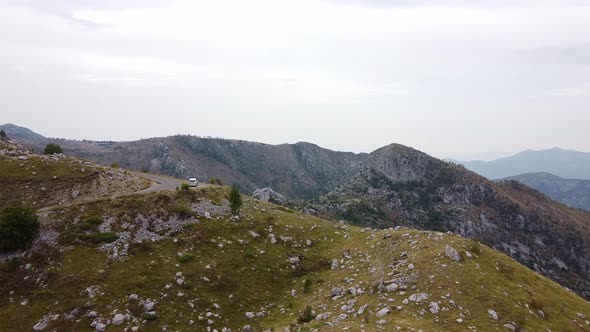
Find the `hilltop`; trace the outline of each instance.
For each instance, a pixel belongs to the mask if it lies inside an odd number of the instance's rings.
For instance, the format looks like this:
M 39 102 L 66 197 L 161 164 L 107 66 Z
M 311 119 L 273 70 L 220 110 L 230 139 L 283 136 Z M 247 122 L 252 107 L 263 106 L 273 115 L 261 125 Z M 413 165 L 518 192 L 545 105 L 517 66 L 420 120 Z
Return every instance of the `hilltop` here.
M 526 173 L 502 179 L 504 181 L 508 181 L 512 180 L 517 181 L 537 190 L 555 200 L 571 207 L 582 209 L 590 212 L 590 180 L 572 179 L 567 179 L 548 173 Z

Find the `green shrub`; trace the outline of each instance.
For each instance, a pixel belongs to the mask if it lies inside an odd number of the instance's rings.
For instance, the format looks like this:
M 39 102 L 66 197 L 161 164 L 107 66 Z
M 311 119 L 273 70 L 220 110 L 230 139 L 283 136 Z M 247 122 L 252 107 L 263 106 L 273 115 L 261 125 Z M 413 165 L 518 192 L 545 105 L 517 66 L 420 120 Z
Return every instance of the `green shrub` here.
M 112 168 L 116 168 L 116 169 L 120 168 L 120 165 L 118 163 L 114 162 L 109 166 Z
M 312 284 L 312 280 L 310 279 L 305 279 L 303 286 L 303 292 L 306 294 L 310 292 Z
M 48 144 L 47 144 L 44 150 L 44 154 L 47 155 L 61 153 L 63 153 L 63 149 L 57 144 L 50 143 Z
M 232 214 L 236 215 L 239 214 L 242 204 L 243 204 L 239 189 L 234 185 L 231 189 L 229 197 L 230 205 Z
M 182 255 L 178 257 L 178 261 L 181 263 L 184 263 L 190 261 L 194 259 L 194 254 L 190 253 L 183 253 Z
M 171 209 L 173 213 L 177 214 L 180 219 L 184 219 L 188 218 L 194 214 L 188 205 L 177 202 L 173 205 Z
M 211 183 L 209 184 L 216 185 L 222 185 L 222 182 L 220 178 L 214 177 L 212 178 L 211 178 L 209 182 Z
M 186 182 L 182 182 L 181 185 L 180 189 L 186 191 L 190 189 L 188 188 L 190 188 L 188 183 Z
M 0 252 L 8 252 L 29 247 L 39 232 L 39 224 L 38 219 L 33 209 L 20 204 L 3 209 L 0 215 Z

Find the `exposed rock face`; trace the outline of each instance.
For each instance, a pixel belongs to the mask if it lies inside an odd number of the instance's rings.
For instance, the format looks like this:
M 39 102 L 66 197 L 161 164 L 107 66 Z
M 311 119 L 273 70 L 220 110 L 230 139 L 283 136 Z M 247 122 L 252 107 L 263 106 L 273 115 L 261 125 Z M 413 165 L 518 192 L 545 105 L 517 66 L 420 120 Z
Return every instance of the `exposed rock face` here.
M 252 194 L 252 197 L 264 201 L 269 202 L 280 205 L 284 205 L 288 202 L 287 201 L 286 197 L 279 193 L 268 187 L 263 188 L 255 190 Z
M 386 228 L 400 225 L 423 229 L 454 232 L 465 237 L 478 238 L 488 245 L 506 253 L 522 263 L 590 299 L 590 231 L 586 225 L 590 224 L 590 214 L 570 209 L 554 202 L 530 188 L 515 182 L 494 183 L 459 166 L 433 158 L 419 151 L 398 145 L 391 145 L 373 152 L 362 168 L 349 182 L 310 202 L 303 210 L 336 220 L 344 219 L 351 223 L 379 228 Z

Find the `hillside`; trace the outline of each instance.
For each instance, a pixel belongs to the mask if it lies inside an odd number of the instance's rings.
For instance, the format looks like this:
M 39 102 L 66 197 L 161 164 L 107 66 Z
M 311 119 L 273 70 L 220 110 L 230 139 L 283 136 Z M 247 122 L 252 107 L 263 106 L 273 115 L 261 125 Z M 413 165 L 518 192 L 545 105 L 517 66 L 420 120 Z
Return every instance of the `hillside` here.
M 548 276 L 586 297 L 590 297 L 590 227 L 590 213 L 572 209 L 552 201 L 543 195 L 517 182 L 494 183 L 459 166 L 441 161 L 411 148 L 393 144 L 373 152 L 362 170 L 347 183 L 312 201 L 305 208 L 307 212 L 333 219 L 343 219 L 354 224 L 379 228 L 386 228 L 399 225 L 428 230 L 451 231 L 466 237 L 478 239 L 535 270 Z
M 548 196 L 552 199 L 569 206 L 590 211 L 590 180 L 570 179 L 563 178 L 549 173 L 528 173 L 506 178 L 502 180 L 506 181 L 515 180 L 539 191 Z
M 590 304 L 557 284 L 525 268 L 510 258 L 474 241 L 449 234 L 404 229 L 374 230 L 336 224 L 247 197 L 239 220 L 228 214 L 227 187 L 211 187 L 196 190 L 163 192 L 104 199 L 57 208 L 41 213 L 42 233 L 31 250 L 15 260 L 0 265 L 0 314 L 2 331 L 73 330 L 121 331 L 125 329 L 147 331 L 175 330 L 248 331 L 276 330 L 325 331 L 419 330 L 536 331 L 590 331 Z
M 47 143 L 57 143 L 63 147 L 65 153 L 94 160 L 104 165 L 116 163 L 125 168 L 163 174 L 181 178 L 196 177 L 200 182 L 205 182 L 214 177 L 222 179 L 226 183 L 239 185 L 243 191 L 250 192 L 260 188 L 269 187 L 295 200 L 309 199 L 324 193 L 343 183 L 358 171 L 367 155 L 333 151 L 308 143 L 273 145 L 236 140 L 205 138 L 181 135 L 127 142 L 98 142 L 57 139 L 40 138 L 27 135 L 19 136 L 18 132 L 28 132 L 27 128 L 22 128 L 18 131 L 4 125 L 9 136 L 21 140 L 26 146 L 40 153 Z
M 91 162 L 61 154 L 51 155 L 37 155 L 32 153 L 25 148 L 11 141 L 0 139 L 0 188 L 0 208 L 15 202 L 23 201 L 28 202 L 37 208 L 52 206 L 116 195 L 132 193 L 150 186 L 150 181 L 136 175 L 123 170 L 100 166 Z
M 491 161 L 457 161 L 467 168 L 489 179 L 499 179 L 526 173 L 549 173 L 566 178 L 590 180 L 590 153 L 571 150 L 566 150 L 558 148 L 542 150 L 537 151 L 529 150 L 518 153 L 512 156 Z

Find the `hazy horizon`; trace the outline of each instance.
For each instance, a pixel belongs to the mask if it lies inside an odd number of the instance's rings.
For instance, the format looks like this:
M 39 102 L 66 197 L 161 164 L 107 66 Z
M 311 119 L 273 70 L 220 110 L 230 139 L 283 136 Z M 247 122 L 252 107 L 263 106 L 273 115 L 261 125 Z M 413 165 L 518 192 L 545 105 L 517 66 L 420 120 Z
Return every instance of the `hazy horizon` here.
M 590 152 L 588 134 L 590 91 L 590 1 L 421 1 L 267 1 L 170 1 L 10 0 L 0 4 L 0 119 L 51 137 L 102 140 L 126 140 L 182 134 L 241 139 L 272 144 L 309 142 L 338 151 L 368 152 L 393 142 L 411 146 L 437 157 L 464 160 L 490 160 L 530 149 L 537 150 L 556 147 Z

